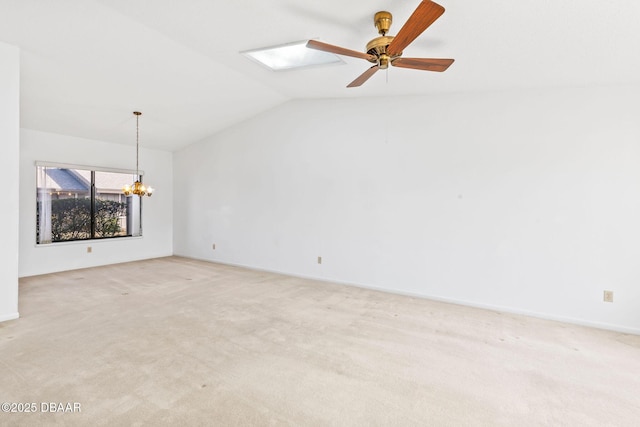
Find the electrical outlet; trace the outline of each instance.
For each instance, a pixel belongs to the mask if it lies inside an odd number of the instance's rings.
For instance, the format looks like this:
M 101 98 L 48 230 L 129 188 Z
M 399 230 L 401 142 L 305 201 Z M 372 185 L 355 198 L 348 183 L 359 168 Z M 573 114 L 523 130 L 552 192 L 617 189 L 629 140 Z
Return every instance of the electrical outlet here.
M 318 264 L 322 264 L 322 257 L 320 256 L 317 257 L 317 262 Z
M 212 250 L 215 250 L 216 249 L 216 245 L 214 242 L 212 245 Z
M 613 302 L 613 291 L 609 290 L 605 290 L 603 294 L 603 301 L 606 302 Z
M 92 253 L 92 248 L 93 247 L 89 246 L 87 248 L 87 253 Z

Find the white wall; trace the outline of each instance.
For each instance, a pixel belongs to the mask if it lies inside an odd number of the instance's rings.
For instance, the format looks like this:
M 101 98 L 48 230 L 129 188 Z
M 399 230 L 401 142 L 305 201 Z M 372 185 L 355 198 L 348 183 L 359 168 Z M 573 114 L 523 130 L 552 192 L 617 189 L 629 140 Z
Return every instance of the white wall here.
M 157 189 L 153 196 L 144 198 L 142 209 L 143 237 L 100 240 L 43 245 L 36 245 L 36 180 L 35 161 L 45 161 L 98 167 L 135 169 L 135 146 L 116 144 L 30 130 L 22 128 L 20 147 L 20 246 L 19 273 L 20 277 L 122 262 L 172 255 L 172 216 L 173 196 L 172 153 L 163 151 L 140 148 L 140 168 L 145 172 L 145 181 Z M 87 246 L 92 246 L 92 253 L 87 253 Z
M 620 87 L 377 99 L 312 100 L 291 102 L 179 152 L 174 155 L 175 197 L 174 250 L 175 254 L 342 282 L 632 332 L 640 334 L 640 109 L 638 87 Z M 602 302 L 604 289 L 615 291 L 615 303 Z
M 20 53 L 18 48 L 0 42 L 0 143 L 2 147 L 2 154 L 0 158 L 0 181 L 4 184 L 2 190 L 3 197 L 2 207 L 0 211 L 0 222 L 3 226 L 2 236 L 0 246 L 0 321 L 18 318 L 18 235 L 17 226 L 19 218 L 19 197 L 16 185 L 19 177 L 19 130 L 20 66 Z

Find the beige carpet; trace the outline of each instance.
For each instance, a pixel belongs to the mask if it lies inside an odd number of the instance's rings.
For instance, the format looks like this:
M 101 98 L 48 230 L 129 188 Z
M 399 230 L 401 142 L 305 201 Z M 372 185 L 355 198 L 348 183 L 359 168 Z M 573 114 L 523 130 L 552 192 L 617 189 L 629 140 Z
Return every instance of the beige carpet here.
M 0 413 L 0 425 L 66 425 L 99 426 L 140 425 L 209 425 L 232 426 L 271 425 L 355 425 L 421 426 L 504 425 L 640 426 L 640 337 L 338 285 L 173 257 L 21 279 L 20 288 L 20 320 L 0 323 L 0 402 L 37 403 L 37 413 Z M 42 413 L 42 402 L 79 404 L 82 412 Z

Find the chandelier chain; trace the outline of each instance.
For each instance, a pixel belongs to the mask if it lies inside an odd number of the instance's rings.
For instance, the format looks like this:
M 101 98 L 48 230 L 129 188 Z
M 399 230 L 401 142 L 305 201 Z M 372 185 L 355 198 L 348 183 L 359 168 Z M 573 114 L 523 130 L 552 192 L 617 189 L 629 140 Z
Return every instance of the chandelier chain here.
M 136 176 L 139 177 L 139 114 L 136 114 Z

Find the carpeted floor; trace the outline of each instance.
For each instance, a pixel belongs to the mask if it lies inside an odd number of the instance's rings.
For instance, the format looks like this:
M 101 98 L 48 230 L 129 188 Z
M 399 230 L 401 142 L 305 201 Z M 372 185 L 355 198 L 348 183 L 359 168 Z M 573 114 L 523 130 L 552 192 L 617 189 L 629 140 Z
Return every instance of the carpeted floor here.
M 35 413 L 0 413 L 0 425 L 156 426 L 191 425 L 249 426 L 253 425 L 420 426 L 505 425 L 640 426 L 640 337 L 525 317 L 180 258 L 172 257 L 20 279 L 20 320 L 0 323 L 0 402 L 16 403 L 9 409 L 25 410 L 25 404 L 35 403 Z

